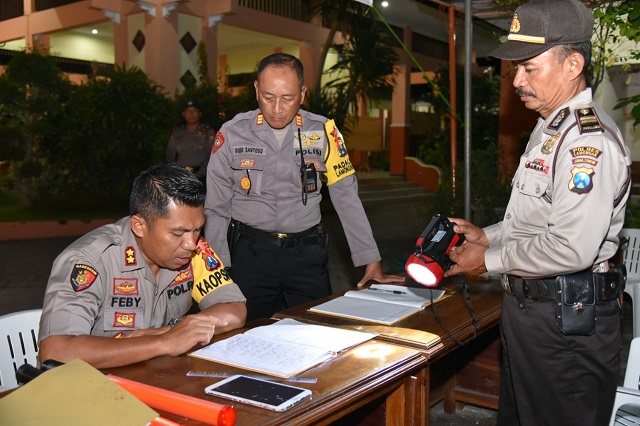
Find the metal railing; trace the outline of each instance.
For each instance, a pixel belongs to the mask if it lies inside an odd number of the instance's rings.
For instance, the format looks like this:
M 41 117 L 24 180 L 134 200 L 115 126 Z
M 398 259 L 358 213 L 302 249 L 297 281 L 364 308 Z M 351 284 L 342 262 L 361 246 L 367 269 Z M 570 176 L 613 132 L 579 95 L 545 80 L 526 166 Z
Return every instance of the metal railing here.
M 24 0 L 0 0 L 0 21 L 10 20 L 24 15 Z M 34 11 L 41 11 L 58 7 L 78 2 L 84 0 L 35 0 L 35 6 Z
M 309 0 L 280 0 L 276 1 L 270 0 L 238 0 L 238 5 L 248 8 L 300 21 L 307 22 L 310 18 L 310 9 Z
M 63 72 L 76 74 L 93 75 L 105 75 L 114 68 L 113 64 L 89 61 L 52 56 L 54 62 Z M 19 52 L 5 49 L 0 49 L 0 65 L 5 65 Z

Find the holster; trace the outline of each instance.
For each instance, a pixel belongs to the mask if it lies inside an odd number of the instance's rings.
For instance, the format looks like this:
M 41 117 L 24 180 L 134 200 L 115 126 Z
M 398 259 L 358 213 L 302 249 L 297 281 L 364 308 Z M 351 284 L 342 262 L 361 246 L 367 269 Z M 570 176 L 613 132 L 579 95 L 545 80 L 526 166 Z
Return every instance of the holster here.
M 556 300 L 557 314 L 557 327 L 566 335 L 581 335 L 586 336 L 590 335 L 595 331 L 596 317 L 596 293 L 594 283 L 594 274 L 590 268 L 573 274 L 561 275 L 556 278 L 557 288 Z
M 612 299 L 617 297 L 624 291 L 626 282 L 627 274 L 626 268 L 624 264 L 617 265 L 611 265 L 608 272 L 594 273 L 594 283 L 596 291 L 596 297 L 597 301 L 603 301 Z
M 234 255 L 236 246 L 240 235 L 241 222 L 237 221 L 238 220 L 231 219 L 229 225 L 227 233 L 227 239 L 229 250 L 231 262 L 233 264 Z
M 326 252 L 328 250 L 329 236 L 325 228 L 323 223 L 320 223 L 317 227 L 318 241 L 320 246 L 324 248 Z

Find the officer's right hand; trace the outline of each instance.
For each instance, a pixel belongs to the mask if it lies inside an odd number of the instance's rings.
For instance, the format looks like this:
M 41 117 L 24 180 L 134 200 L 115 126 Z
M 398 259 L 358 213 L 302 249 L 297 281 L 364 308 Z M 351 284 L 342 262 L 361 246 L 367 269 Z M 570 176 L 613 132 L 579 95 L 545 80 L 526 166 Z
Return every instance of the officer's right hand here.
M 186 317 L 162 336 L 166 346 L 166 354 L 175 356 L 180 355 L 197 345 L 205 345 L 209 343 L 213 337 L 216 326 L 226 326 L 228 321 L 209 315 L 201 315 L 190 315 Z

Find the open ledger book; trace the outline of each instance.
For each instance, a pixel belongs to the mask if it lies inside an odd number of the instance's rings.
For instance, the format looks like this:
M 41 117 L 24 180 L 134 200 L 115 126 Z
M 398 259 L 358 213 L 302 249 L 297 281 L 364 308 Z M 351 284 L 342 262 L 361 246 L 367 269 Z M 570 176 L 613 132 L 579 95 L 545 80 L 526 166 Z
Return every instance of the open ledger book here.
M 224 340 L 216 342 L 191 353 L 188 355 L 257 372 L 285 378 L 293 376 L 318 364 L 334 357 L 342 351 L 374 338 L 377 334 L 302 323 L 292 319 L 283 319 L 273 324 L 254 328 Z
M 313 312 L 367 321 L 381 324 L 390 325 L 419 311 L 430 303 L 438 300 L 444 296 L 445 291 L 440 289 L 418 288 L 394 285 L 374 284 L 367 289 L 347 291 L 344 295 L 308 309 Z

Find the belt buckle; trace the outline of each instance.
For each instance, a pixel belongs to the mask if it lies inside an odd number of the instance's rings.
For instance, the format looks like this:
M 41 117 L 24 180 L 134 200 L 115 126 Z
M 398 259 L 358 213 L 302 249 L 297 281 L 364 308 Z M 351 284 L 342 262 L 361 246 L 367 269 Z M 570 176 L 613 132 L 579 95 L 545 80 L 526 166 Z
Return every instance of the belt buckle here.
M 275 233 L 276 237 L 280 239 L 285 239 L 289 236 L 285 233 Z
M 501 274 L 500 279 L 500 280 L 502 287 L 506 294 L 511 295 L 512 295 L 512 290 L 511 286 L 509 282 L 508 275 L 506 274 Z

